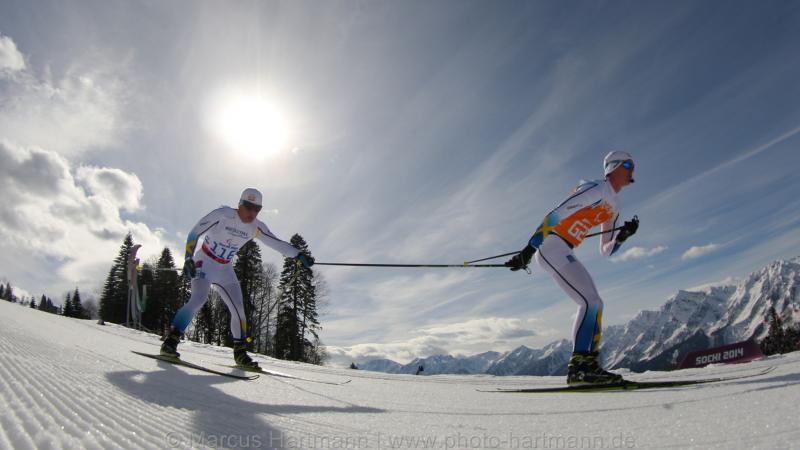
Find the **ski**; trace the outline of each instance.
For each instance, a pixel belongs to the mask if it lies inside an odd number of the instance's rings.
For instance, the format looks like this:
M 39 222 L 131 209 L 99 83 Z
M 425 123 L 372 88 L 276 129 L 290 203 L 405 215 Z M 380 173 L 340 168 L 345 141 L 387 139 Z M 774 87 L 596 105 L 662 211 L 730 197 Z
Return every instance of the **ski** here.
M 257 375 L 239 375 L 216 370 L 199 365 L 176 358 L 157 354 L 150 354 L 131 350 L 131 352 L 142 356 L 177 365 L 183 366 L 202 371 L 223 376 L 241 380 L 254 380 L 260 377 Z
M 222 365 L 222 366 L 249 372 L 261 374 L 274 377 L 284 378 L 316 383 L 339 386 L 349 383 L 353 380 L 350 379 L 342 382 L 333 382 L 299 377 L 275 371 L 268 370 L 261 368 L 256 369 L 254 368 L 246 367 L 235 365 Z
M 500 393 L 557 393 L 590 392 L 624 391 L 679 387 L 721 382 L 749 378 L 766 374 L 774 370 L 774 367 L 769 367 L 756 373 L 744 375 L 701 379 L 662 381 L 624 381 L 620 383 L 616 383 L 599 385 L 581 385 L 540 388 L 532 388 L 510 389 L 498 388 L 494 390 L 482 390 L 478 389 L 479 392 Z

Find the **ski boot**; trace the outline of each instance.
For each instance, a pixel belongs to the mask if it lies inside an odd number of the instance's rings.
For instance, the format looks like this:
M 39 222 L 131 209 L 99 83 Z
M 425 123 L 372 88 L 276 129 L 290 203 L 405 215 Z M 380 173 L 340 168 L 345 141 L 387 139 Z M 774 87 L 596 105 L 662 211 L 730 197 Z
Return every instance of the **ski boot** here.
M 572 356 L 569 362 L 568 366 L 567 385 L 574 385 L 599 384 L 609 384 L 620 383 L 624 381 L 621 375 L 615 374 L 607 371 L 601 368 L 597 361 L 599 353 L 595 352 L 573 352 Z
M 239 341 L 234 341 L 234 359 L 237 365 L 243 368 L 257 370 L 261 369 L 260 368 L 257 362 L 250 357 L 247 352 L 247 347 L 246 343 Z
M 173 327 L 161 346 L 160 355 L 165 356 L 176 358 L 180 358 L 180 355 L 177 351 L 177 347 L 180 342 L 181 337 L 181 333 L 179 332 Z

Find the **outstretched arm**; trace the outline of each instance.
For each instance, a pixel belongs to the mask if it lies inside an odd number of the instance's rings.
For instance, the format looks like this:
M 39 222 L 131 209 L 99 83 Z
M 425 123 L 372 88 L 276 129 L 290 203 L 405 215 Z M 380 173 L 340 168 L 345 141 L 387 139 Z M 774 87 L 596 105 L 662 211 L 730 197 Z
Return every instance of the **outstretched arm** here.
M 291 258 L 297 257 L 300 251 L 287 242 L 286 242 L 275 236 L 263 222 L 259 222 L 257 226 L 256 237 L 263 243 L 269 247 L 281 253 L 284 257 Z

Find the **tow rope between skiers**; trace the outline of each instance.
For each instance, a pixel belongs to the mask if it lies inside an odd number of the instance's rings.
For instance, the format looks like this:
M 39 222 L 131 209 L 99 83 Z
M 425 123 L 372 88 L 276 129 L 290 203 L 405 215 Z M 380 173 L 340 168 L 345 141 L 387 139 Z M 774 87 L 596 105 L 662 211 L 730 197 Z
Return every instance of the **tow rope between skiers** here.
M 465 264 L 379 264 L 357 263 L 337 263 L 315 262 L 314 265 L 337 266 L 369 267 L 393 267 L 416 268 L 463 268 L 467 267 L 478 268 L 498 268 L 503 267 L 507 268 L 508 266 L 501 264 L 484 264 L 476 265 L 463 263 Z
M 316 262 L 315 265 L 338 266 L 365 267 L 389 267 L 412 268 L 499 268 L 509 268 L 504 264 L 472 264 L 474 263 L 518 254 L 520 252 L 516 251 L 470 261 L 466 261 L 461 264 L 394 264 L 372 263 L 349 263 L 327 262 Z

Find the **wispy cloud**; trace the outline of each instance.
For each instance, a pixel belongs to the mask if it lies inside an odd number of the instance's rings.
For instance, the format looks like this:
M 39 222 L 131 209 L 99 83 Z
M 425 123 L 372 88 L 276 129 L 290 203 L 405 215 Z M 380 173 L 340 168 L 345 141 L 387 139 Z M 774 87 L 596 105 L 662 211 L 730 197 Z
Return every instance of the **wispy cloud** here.
M 669 199 L 679 193 L 685 192 L 694 186 L 699 182 L 737 164 L 752 158 L 799 134 L 800 132 L 800 125 L 775 137 L 764 143 L 746 151 L 715 166 L 703 172 L 689 178 L 651 198 L 648 202 L 648 207 L 654 207 L 658 204 Z
M 682 256 L 682 260 L 689 260 L 699 258 L 708 254 L 716 251 L 722 247 L 721 245 L 713 243 L 703 246 L 694 246 L 687 250 Z
M 122 117 L 126 104 L 130 98 L 129 87 L 118 77 L 125 69 L 103 60 L 84 62 L 74 61 L 61 78 L 55 79 L 47 66 L 40 75 L 26 63 L 23 54 L 18 51 L 13 40 L 3 36 L 0 40 L 0 71 L 14 71 L 0 83 L 0 138 L 8 139 L 20 145 L 46 148 L 66 156 L 73 156 L 91 149 L 117 147 L 121 136 L 130 127 Z
M 632 260 L 642 259 L 651 257 L 661 253 L 669 247 L 663 246 L 657 246 L 653 248 L 632 247 L 619 255 L 611 258 L 611 261 L 617 263 Z

